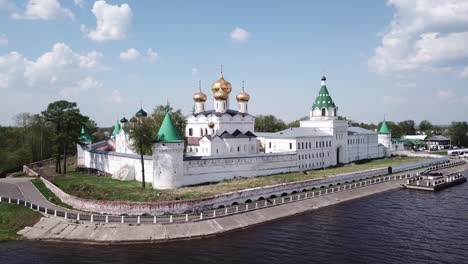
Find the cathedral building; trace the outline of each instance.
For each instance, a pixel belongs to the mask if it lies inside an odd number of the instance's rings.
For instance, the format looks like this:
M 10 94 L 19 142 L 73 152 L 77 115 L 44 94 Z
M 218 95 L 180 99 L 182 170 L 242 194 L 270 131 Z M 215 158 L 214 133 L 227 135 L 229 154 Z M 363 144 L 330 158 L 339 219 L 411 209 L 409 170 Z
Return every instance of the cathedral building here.
M 189 185 L 220 181 L 240 177 L 252 177 L 318 169 L 363 160 L 390 156 L 392 148 L 391 134 L 384 120 L 379 132 L 350 126 L 347 120 L 340 117 L 337 105 L 332 98 L 326 84 L 326 77 L 322 78 L 319 92 L 309 110 L 309 119 L 300 122 L 300 126 L 273 133 L 264 133 L 255 131 L 255 118 L 249 111 L 250 95 L 246 92 L 243 84 L 235 98 L 237 105 L 230 106 L 233 87 L 222 75 L 211 86 L 211 94 L 213 109 L 207 109 L 208 96 L 200 89 L 193 95 L 194 105 L 193 112 L 186 117 L 185 135 L 178 135 L 168 112 L 157 135 L 155 135 L 152 156 L 144 156 L 145 178 L 156 189 L 169 189 Z M 140 156 L 134 151 L 128 133 L 128 120 L 123 118 L 115 125 L 111 140 L 91 144 L 89 137 L 82 130 L 82 144 L 78 145 L 78 165 L 93 168 L 117 175 L 119 179 L 142 181 Z M 146 112 L 140 109 L 132 119 L 147 116 Z

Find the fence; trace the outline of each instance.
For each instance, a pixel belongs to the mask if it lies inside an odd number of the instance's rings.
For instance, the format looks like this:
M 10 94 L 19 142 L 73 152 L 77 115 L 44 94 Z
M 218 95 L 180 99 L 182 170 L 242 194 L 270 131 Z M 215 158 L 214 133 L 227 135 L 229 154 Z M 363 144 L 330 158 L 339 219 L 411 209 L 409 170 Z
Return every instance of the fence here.
M 288 195 L 280 197 L 271 197 L 267 199 L 215 209 L 203 211 L 196 214 L 192 213 L 188 214 L 165 215 L 151 216 L 125 216 L 79 213 L 73 213 L 56 210 L 34 204 L 24 200 L 7 197 L 0 197 L 0 202 L 14 204 L 22 205 L 51 216 L 60 217 L 69 220 L 109 223 L 136 224 L 165 224 L 191 222 L 207 220 L 255 210 L 299 201 L 336 193 L 391 181 L 406 179 L 414 176 L 416 174 L 406 174 L 404 175 L 394 175 L 378 177 L 350 183 L 343 184 L 339 183 L 333 186 L 319 189 L 314 188 L 305 192 Z

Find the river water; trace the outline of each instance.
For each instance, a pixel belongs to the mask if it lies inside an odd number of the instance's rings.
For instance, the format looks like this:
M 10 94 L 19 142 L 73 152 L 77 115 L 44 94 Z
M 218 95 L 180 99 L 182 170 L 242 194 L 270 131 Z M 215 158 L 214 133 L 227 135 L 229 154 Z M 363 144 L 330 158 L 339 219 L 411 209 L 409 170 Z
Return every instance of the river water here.
M 156 244 L 111 246 L 19 241 L 0 243 L 0 263 L 174 263 L 350 263 L 468 263 L 468 182 L 436 193 L 410 190 L 396 190 L 356 200 L 243 230 L 205 239 Z

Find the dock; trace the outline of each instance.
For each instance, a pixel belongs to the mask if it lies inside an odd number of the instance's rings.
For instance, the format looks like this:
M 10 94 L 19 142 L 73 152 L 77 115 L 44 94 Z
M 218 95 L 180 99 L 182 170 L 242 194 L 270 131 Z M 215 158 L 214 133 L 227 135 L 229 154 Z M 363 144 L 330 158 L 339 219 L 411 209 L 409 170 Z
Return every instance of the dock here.
M 467 165 L 465 161 L 458 161 L 456 162 L 452 162 L 429 169 L 408 179 L 407 180 L 404 186 L 409 189 L 423 190 L 428 191 L 438 191 L 456 185 L 464 183 L 467 181 L 464 171 L 467 169 Z

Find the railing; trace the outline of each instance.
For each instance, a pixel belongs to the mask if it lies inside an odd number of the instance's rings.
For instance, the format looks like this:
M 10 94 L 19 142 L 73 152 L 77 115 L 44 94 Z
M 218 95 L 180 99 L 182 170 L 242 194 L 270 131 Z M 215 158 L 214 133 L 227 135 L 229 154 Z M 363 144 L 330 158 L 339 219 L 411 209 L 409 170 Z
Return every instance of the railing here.
M 207 220 L 246 212 L 285 204 L 345 191 L 353 189 L 357 189 L 368 186 L 412 177 L 416 174 L 406 174 L 404 175 L 390 175 L 372 178 L 340 185 L 336 185 L 325 188 L 317 189 L 313 189 L 306 192 L 298 193 L 281 197 L 270 198 L 249 203 L 234 205 L 223 208 L 208 210 L 197 213 L 168 215 L 148 216 L 130 216 L 120 215 L 122 216 L 110 215 L 66 212 L 53 209 L 34 204 L 28 201 L 6 197 L 0 197 L 0 202 L 14 204 L 22 205 L 51 216 L 65 218 L 63 219 L 70 220 L 109 223 L 136 224 L 165 224 L 189 222 L 193 222 Z
M 419 174 L 426 175 L 433 171 L 439 170 L 447 168 L 449 168 L 461 165 L 466 164 L 466 161 L 455 161 L 457 162 L 452 162 L 436 165 L 432 166 L 428 168 Z

